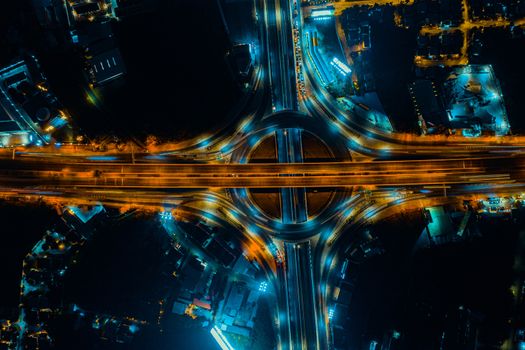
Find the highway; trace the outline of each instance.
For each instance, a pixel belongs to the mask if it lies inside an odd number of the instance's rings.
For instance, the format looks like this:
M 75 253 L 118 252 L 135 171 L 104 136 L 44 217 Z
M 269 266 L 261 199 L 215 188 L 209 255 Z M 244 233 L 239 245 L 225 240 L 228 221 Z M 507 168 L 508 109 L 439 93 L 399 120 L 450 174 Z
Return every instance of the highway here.
M 358 162 L 283 163 L 215 164 L 204 163 L 188 164 L 158 164 L 146 163 L 132 164 L 105 162 L 91 162 L 65 163 L 49 159 L 45 161 L 13 160 L 0 160 L 0 180 L 3 187 L 24 188 L 33 186 L 111 188 L 140 188 L 156 190 L 199 188 L 273 188 L 375 186 L 417 186 L 437 184 L 495 183 L 508 182 L 525 182 L 525 155 L 512 157 L 472 158 L 390 161 Z
M 278 332 L 279 343 L 280 347 L 292 349 L 318 349 L 319 340 L 311 341 L 316 333 L 316 319 L 308 311 L 314 309 L 315 303 L 313 284 L 313 276 L 311 272 L 310 246 L 300 249 L 301 245 L 293 245 L 292 249 L 285 243 L 285 258 L 286 264 L 278 267 L 276 285 L 278 302 L 281 306 L 286 305 L 286 320 L 279 317 L 280 321 Z M 295 54 L 295 38 L 293 30 L 293 13 L 292 6 L 296 8 L 299 4 L 294 0 L 264 0 L 264 10 L 266 22 L 266 32 L 268 56 L 268 65 L 271 77 L 270 82 L 273 97 L 272 110 L 276 112 L 298 109 L 297 73 L 296 68 L 298 64 Z M 281 215 L 283 224 L 303 223 L 308 220 L 306 197 L 305 182 L 297 181 L 302 176 L 298 173 L 282 173 L 278 171 L 272 171 L 273 176 L 277 176 L 274 183 L 296 183 L 297 186 L 280 186 Z M 277 156 L 278 162 L 285 166 L 290 163 L 299 164 L 303 162 L 302 131 L 297 128 L 279 128 L 275 133 Z M 243 177 L 235 174 L 236 180 L 243 181 Z M 309 289 L 310 297 L 302 298 Z M 255 180 L 260 183 L 261 178 Z M 305 265 L 305 260 L 310 263 Z
M 312 253 L 310 241 L 296 243 L 284 243 L 286 257 L 285 288 L 288 302 L 287 309 L 289 315 L 290 331 L 292 336 L 290 338 L 290 349 L 320 349 L 319 337 L 317 333 L 316 294 L 316 289 L 314 285 Z
M 297 109 L 297 98 L 295 68 L 295 64 L 291 18 L 291 9 L 290 0 L 262 0 L 263 4 L 262 8 L 264 13 L 266 34 L 265 33 L 268 56 L 268 62 L 270 74 L 270 83 L 272 91 L 272 97 L 274 111 L 287 110 L 293 110 Z

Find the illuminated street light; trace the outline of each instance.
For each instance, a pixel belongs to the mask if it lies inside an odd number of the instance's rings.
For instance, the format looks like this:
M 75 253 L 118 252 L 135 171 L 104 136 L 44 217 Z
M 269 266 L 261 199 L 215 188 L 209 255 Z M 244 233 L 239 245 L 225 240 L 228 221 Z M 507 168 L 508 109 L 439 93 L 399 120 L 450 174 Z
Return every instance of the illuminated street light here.
M 263 293 L 267 291 L 268 282 L 264 281 L 260 283 L 258 290 Z

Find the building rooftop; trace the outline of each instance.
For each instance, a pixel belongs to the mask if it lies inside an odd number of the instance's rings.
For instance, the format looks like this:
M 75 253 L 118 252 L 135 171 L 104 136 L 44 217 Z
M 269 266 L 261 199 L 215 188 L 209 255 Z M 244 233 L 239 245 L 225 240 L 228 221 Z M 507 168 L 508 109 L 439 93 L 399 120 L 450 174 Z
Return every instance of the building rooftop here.
M 447 111 L 448 117 L 451 127 L 455 128 L 494 132 L 497 136 L 509 134 L 510 129 L 501 89 L 498 82 L 491 65 L 470 65 L 465 67 L 457 68 L 450 75 L 445 83 L 445 91 L 447 99 Z M 467 136 L 477 136 L 468 134 L 463 133 Z
M 125 74 L 125 70 L 122 58 L 119 49 L 113 47 L 112 49 L 105 51 L 94 56 L 89 61 L 90 67 L 89 71 L 92 82 L 96 85 L 104 85 L 124 75 Z
M 23 82 L 31 79 L 29 68 L 25 61 L 22 60 L 16 63 L 0 69 L 0 147 L 13 145 L 30 143 L 36 131 L 32 121 L 30 117 L 13 95 L 19 85 Z
M 115 17 L 114 9 L 117 7 L 116 0 L 69 0 L 67 3 L 68 9 L 72 18 L 77 22 L 87 21 L 91 22 L 96 21 L 104 21 Z
M 425 80 L 417 80 L 409 85 L 409 90 L 416 115 L 424 120 L 424 124 L 422 127 L 426 133 L 427 128 L 431 129 L 432 128 L 441 125 L 445 122 L 445 115 L 443 107 L 438 98 L 438 93 L 437 88 L 432 80 Z

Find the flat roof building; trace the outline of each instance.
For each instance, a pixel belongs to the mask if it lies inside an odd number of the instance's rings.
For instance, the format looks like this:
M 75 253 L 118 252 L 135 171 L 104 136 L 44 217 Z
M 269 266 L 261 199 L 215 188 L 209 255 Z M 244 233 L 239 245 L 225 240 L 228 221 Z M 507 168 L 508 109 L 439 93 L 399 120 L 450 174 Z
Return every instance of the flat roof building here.
M 0 70 L 0 135 L 0 147 L 4 146 L 23 145 L 33 143 L 37 145 L 50 142 L 56 130 L 63 128 L 69 123 L 67 114 L 55 95 L 51 91 L 44 76 L 40 71 L 39 63 L 33 55 L 28 57 Z
M 70 19 L 72 19 L 76 22 L 81 22 L 86 21 L 90 22 L 97 21 L 106 21 L 112 18 L 116 18 L 115 9 L 117 6 L 116 0 L 70 0 L 65 2 L 69 13 Z
M 100 53 L 94 56 L 88 61 L 90 65 L 89 74 L 91 80 L 94 85 L 104 85 L 124 75 L 125 74 L 125 70 L 120 50 L 116 48 L 111 49 Z
M 445 93 L 447 101 L 447 106 L 446 108 L 450 126 L 457 129 L 463 129 L 464 136 L 478 136 L 483 131 L 489 131 L 498 136 L 505 135 L 510 132 L 510 127 L 503 98 L 502 92 L 491 65 L 469 65 L 454 70 L 445 83 Z
M 21 104 L 22 101 L 17 100 L 15 94 L 17 90 L 23 82 L 32 81 L 29 68 L 25 61 L 22 60 L 16 63 L 0 69 L 0 147 L 23 145 L 36 141 L 38 133 L 38 127 L 33 121 Z
M 252 330 L 254 326 L 254 319 L 256 315 L 258 307 L 258 299 L 261 292 L 251 289 L 245 284 L 238 282 L 233 282 L 230 286 L 226 297 L 221 303 L 220 311 L 217 317 L 217 321 L 223 331 L 245 337 L 249 338 L 252 334 Z
M 443 106 L 439 98 L 437 87 L 433 81 L 429 80 L 425 80 L 417 80 L 409 85 L 409 90 L 416 115 L 420 121 L 420 127 L 424 133 L 430 133 L 438 127 L 442 125 L 446 122 L 445 113 Z

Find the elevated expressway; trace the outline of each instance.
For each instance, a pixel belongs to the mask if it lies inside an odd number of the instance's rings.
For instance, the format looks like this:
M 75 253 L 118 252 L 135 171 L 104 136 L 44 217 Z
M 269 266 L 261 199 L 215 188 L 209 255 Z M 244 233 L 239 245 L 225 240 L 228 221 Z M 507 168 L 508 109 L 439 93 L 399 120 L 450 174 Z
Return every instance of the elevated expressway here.
M 23 188 L 34 186 L 53 189 L 80 188 L 92 188 L 99 189 L 108 188 L 166 190 L 173 191 L 177 189 L 240 188 L 350 187 L 357 186 L 415 186 L 513 182 L 517 183 L 525 182 L 525 155 L 517 155 L 513 157 L 491 157 L 446 159 L 355 162 L 283 163 L 249 163 L 245 164 L 209 163 L 181 164 L 155 163 L 140 163 L 86 162 L 82 159 L 78 162 L 65 162 L 48 158 L 43 161 L 35 159 L 0 159 L 0 181 L 2 187 Z

